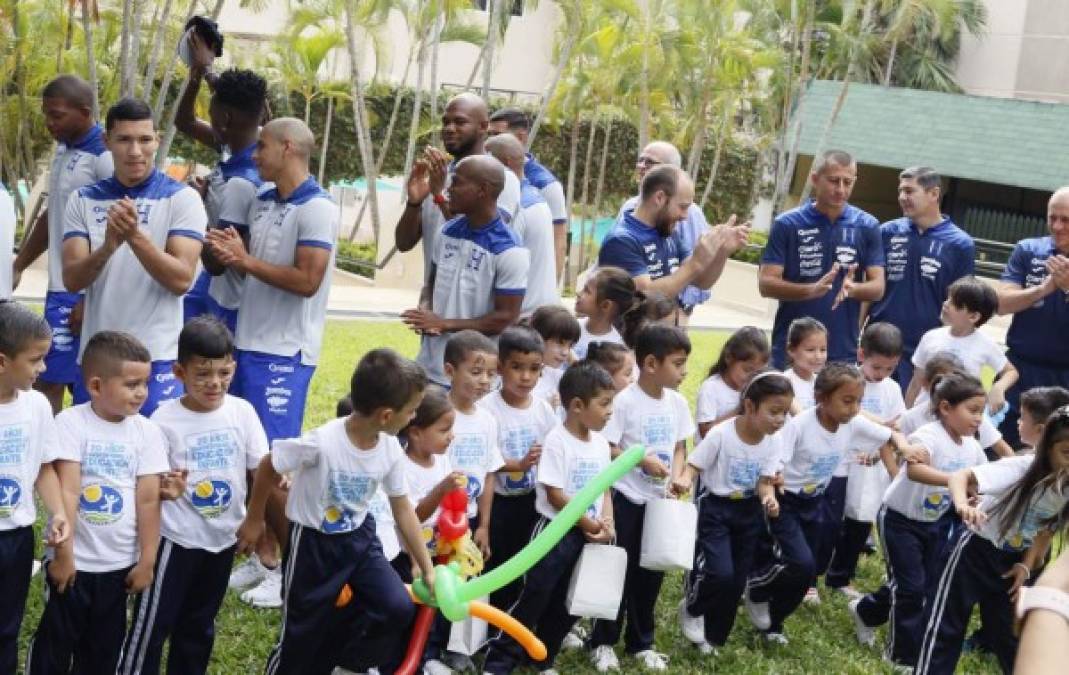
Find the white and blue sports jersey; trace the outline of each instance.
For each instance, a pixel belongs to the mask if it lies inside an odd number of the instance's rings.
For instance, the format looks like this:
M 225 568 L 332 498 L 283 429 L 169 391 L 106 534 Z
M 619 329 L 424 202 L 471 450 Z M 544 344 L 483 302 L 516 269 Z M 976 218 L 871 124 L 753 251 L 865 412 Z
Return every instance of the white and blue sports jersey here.
M 901 218 L 885 223 L 880 227 L 886 264 L 886 288 L 883 298 L 874 304 L 870 316 L 872 322 L 887 322 L 900 328 L 904 345 L 904 359 L 912 353 L 926 332 L 941 325 L 940 314 L 949 286 L 959 278 L 974 274 L 975 248 L 972 238 L 952 222 L 947 216 L 941 222 L 923 232 L 907 218 Z
M 819 320 L 828 330 L 828 361 L 851 361 L 855 359 L 859 334 L 860 302 L 848 298 L 833 311 L 832 305 L 841 287 L 846 267 L 857 264 L 856 278 L 864 279 L 867 268 L 884 266 L 884 256 L 877 219 L 866 212 L 848 204 L 834 224 L 811 202 L 779 215 L 773 222 L 760 264 L 783 266 L 783 280 L 794 283 L 814 283 L 838 263 L 843 270 L 830 291 L 817 299 L 779 302 L 773 326 L 772 343 L 772 360 L 777 368 L 783 368 L 786 361 L 785 346 L 789 325 L 794 319 L 807 316 Z
M 154 361 L 174 360 L 177 355 L 177 344 L 183 317 L 182 295 L 176 295 L 157 282 L 144 268 L 129 246 L 124 243 L 111 256 L 96 279 L 87 289 L 79 358 L 92 335 L 103 330 L 122 330 L 137 336 L 147 347 Z M 164 249 L 170 237 L 187 237 L 203 242 L 206 225 L 206 215 L 200 196 L 195 190 L 172 179 L 158 170 L 153 170 L 149 177 L 137 186 L 126 187 L 113 177 L 80 189 L 69 198 L 64 219 L 64 238 L 82 237 L 88 240 L 91 251 L 103 246 L 107 224 L 107 209 L 126 196 L 134 201 L 139 215 L 139 226 L 159 249 Z
M 599 253 L 598 267 L 614 266 L 623 269 L 632 277 L 649 276 L 652 281 L 674 274 L 683 260 L 690 256 L 691 251 L 684 247 L 679 237 L 677 228 L 667 237 L 661 236 L 656 229 L 635 217 L 633 212 L 625 212 L 602 242 Z
M 1024 513 L 1019 521 L 1008 524 L 1004 535 L 1002 531 L 1007 513 L 992 513 L 993 507 L 1004 493 L 1013 488 L 1023 477 L 1035 459 L 1035 455 L 1024 455 L 1001 459 L 997 461 L 974 466 L 972 472 L 976 480 L 977 490 L 982 496 L 979 509 L 989 516 L 980 527 L 978 533 L 993 544 L 1005 550 L 1020 552 L 1029 548 L 1039 533 L 1052 531 L 1057 517 L 1069 502 L 1069 489 L 1059 486 L 1057 481 L 1043 481 L 1033 490 Z
M 526 292 L 522 305 L 522 314 L 527 315 L 543 305 L 560 305 L 560 297 L 557 291 L 553 221 L 549 206 L 536 188 L 524 179 L 522 186 L 520 212 L 513 221 L 512 228 L 520 238 L 530 257 L 530 265 Z
M 724 421 L 713 427 L 702 441 L 687 458 L 687 463 L 701 472 L 701 490 L 720 497 L 739 499 L 754 496 L 760 477 L 773 477 L 780 466 L 780 434 L 765 435 L 755 446 L 744 442 L 738 435 L 736 426 L 739 418 L 735 417 Z
M 934 522 L 950 510 L 952 503 L 948 488 L 944 486 L 933 486 L 913 481 L 908 476 L 904 465 L 885 492 L 884 501 L 887 507 L 912 520 L 923 522 Z M 910 436 L 910 442 L 924 447 L 929 453 L 929 467 L 947 474 L 986 463 L 987 459 L 978 441 L 971 437 L 964 437 L 957 441 L 953 440 L 941 422 L 937 421 L 923 426 Z
M 232 227 L 244 236 L 248 236 L 250 208 L 263 182 L 252 159 L 255 144 L 220 162 L 208 177 L 208 187 L 205 203 L 210 228 Z M 212 277 L 208 291 L 210 296 L 221 306 L 227 309 L 237 309 L 240 302 L 244 278 L 235 270 L 227 269 L 222 275 Z
M 1017 359 L 1061 369 L 1069 368 L 1069 342 L 1065 339 L 1069 331 L 1069 297 L 1060 290 L 1051 295 L 1038 301 L 1030 307 L 1014 314 L 1007 335 L 1006 342 L 1011 354 Z M 1024 289 L 1042 285 L 1049 274 L 1046 265 L 1048 258 L 1058 254 L 1052 236 L 1023 239 L 1015 247 L 1001 277 L 1002 281 L 1015 284 Z
M 47 216 L 48 220 L 48 265 L 49 277 L 48 292 L 66 292 L 62 276 L 62 242 L 66 232 L 64 218 L 70 195 L 80 188 L 94 184 L 111 177 L 114 173 L 112 155 L 106 148 L 104 141 L 104 131 L 100 125 L 95 125 L 86 135 L 70 145 L 58 143 L 51 165 L 48 182 Z
M 818 415 L 819 407 L 812 407 L 790 419 L 779 433 L 781 437 L 784 489 L 790 492 L 809 497 L 822 494 L 844 458 L 862 454 L 874 453 L 891 438 L 892 432 L 890 428 L 875 423 L 862 415 L 857 415 L 845 424 L 840 424 L 835 432 L 830 432 L 820 423 Z
M 711 229 L 703 212 L 698 205 L 692 203 L 688 209 L 687 217 L 677 223 L 674 232 L 683 248 L 689 251 L 693 251 L 700 237 Z M 711 296 L 711 292 L 694 285 L 687 285 L 680 294 L 678 300 L 683 307 L 692 307 L 707 301 Z M 617 220 L 622 219 L 625 213 L 633 211 L 639 202 L 639 196 L 634 196 L 625 202 L 618 213 Z
M 527 153 L 523 171 L 525 180 L 536 188 L 547 203 L 552 215 L 552 223 L 558 224 L 567 222 L 568 217 L 563 186 L 554 174 L 536 160 L 531 153 Z
M 446 221 L 438 205 L 433 200 L 429 194 L 424 200 L 421 206 L 421 217 L 424 263 L 424 280 L 428 280 L 433 261 L 433 257 L 438 236 L 445 225 Z M 512 171 L 504 168 L 505 186 L 497 200 L 497 204 L 505 222 L 509 224 L 518 213 L 521 199 L 520 181 Z M 445 189 L 447 193 L 455 168 L 456 162 L 451 162 L 448 167 Z
M 529 256 L 516 235 L 500 217 L 481 228 L 473 229 L 465 215 L 449 221 L 437 238 L 437 245 L 433 259 L 436 270 L 433 284 L 431 309 L 434 314 L 444 319 L 474 319 L 493 311 L 495 296 L 523 296 L 526 291 L 529 268 Z M 441 384 L 447 383 L 443 362 L 445 347 L 450 335 L 423 336 L 417 361 L 426 371 L 431 380 Z
M 308 298 L 275 287 L 250 275 L 246 279 L 242 293 L 235 340 L 237 349 L 281 356 L 292 356 L 299 353 L 303 365 L 316 365 L 320 353 L 340 216 L 338 206 L 310 175 L 288 198 L 282 199 L 273 184 L 265 184 L 257 195 L 251 212 L 250 255 L 273 265 L 293 266 L 298 247 L 322 248 L 330 252 L 330 260 L 323 279 L 316 293 Z
M 13 200 L 1 183 L 0 186 L 0 300 L 9 299 L 12 293 L 13 253 L 16 222 L 16 218 Z

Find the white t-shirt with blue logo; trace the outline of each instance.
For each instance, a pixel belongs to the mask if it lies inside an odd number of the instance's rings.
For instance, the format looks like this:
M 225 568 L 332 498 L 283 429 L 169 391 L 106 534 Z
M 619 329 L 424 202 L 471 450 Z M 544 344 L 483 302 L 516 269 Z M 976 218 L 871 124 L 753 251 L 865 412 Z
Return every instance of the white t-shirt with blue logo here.
M 299 354 L 303 365 L 316 365 L 321 348 L 340 217 L 338 206 L 310 175 L 289 197 L 283 200 L 273 184 L 264 184 L 252 206 L 250 252 L 253 257 L 277 266 L 293 266 L 298 247 L 313 247 L 330 251 L 330 260 L 319 288 L 313 296 L 307 298 L 270 285 L 247 274 L 242 294 L 236 329 L 235 341 L 237 349 L 287 357 Z
M 1010 526 L 1005 537 L 1000 534 L 1004 520 L 1002 515 L 992 513 L 992 508 L 1000 497 L 1014 486 L 1025 474 L 1034 460 L 1035 455 L 1024 455 L 1004 459 L 974 467 L 972 471 L 976 480 L 978 491 L 982 496 L 979 508 L 990 516 L 979 529 L 980 535 L 997 546 L 1011 551 L 1024 551 L 1032 544 L 1037 534 L 1045 529 L 1043 523 L 1064 510 L 1069 499 L 1069 490 L 1060 491 L 1050 485 L 1034 490 L 1021 521 Z
M 845 424 L 840 424 L 835 432 L 830 432 L 822 426 L 818 418 L 818 407 L 812 407 L 790 419 L 780 432 L 782 445 L 782 470 L 785 490 L 804 496 L 814 496 L 823 492 L 844 458 L 852 458 L 857 455 L 874 453 L 891 438 L 892 432 L 890 428 L 873 422 L 861 415 L 857 415 Z
M 816 373 L 812 375 L 808 381 L 804 379 L 792 368 L 788 367 L 783 373 L 791 383 L 795 400 L 803 411 L 816 405 L 815 392 Z
M 65 234 L 65 220 L 66 208 L 71 195 L 77 190 L 112 177 L 114 171 L 112 155 L 105 147 L 103 128 L 96 124 L 84 137 L 70 145 L 58 144 L 51 164 L 48 183 L 47 213 L 48 221 L 48 290 L 52 292 L 66 292 L 62 276 L 62 244 Z
M 530 261 L 528 280 L 521 311 L 525 316 L 543 305 L 560 305 L 560 297 L 557 291 L 553 219 L 549 207 L 536 188 L 524 181 L 522 188 L 521 207 L 519 213 L 511 225 L 529 253 Z
M 516 235 L 500 217 L 483 227 L 476 229 L 470 227 L 467 217 L 462 216 L 448 222 L 438 236 L 433 260 L 436 268 L 432 297 L 432 311 L 439 317 L 449 319 L 471 319 L 486 315 L 493 310 L 495 297 L 499 295 L 522 297 L 526 291 L 529 267 L 529 256 Z M 423 336 L 417 361 L 426 371 L 431 380 L 440 384 L 448 383 L 444 371 L 444 350 L 451 335 Z
M 373 496 L 368 508 L 368 513 L 375 519 L 376 533 L 379 539 L 386 559 L 391 561 L 395 559 L 401 551 L 401 547 L 392 510 L 388 498 L 380 487 Z
M 362 525 L 377 490 L 381 489 L 389 497 L 407 496 L 404 462 L 405 455 L 396 437 L 381 432 L 375 447 L 367 450 L 356 447 L 350 440 L 345 427 L 346 418 L 337 418 L 297 439 L 275 440 L 271 450 L 272 465 L 278 473 L 292 473 L 292 482 L 286 506 L 286 516 L 291 522 L 329 534 L 342 534 L 354 531 Z
M 601 433 L 590 431 L 590 438 L 587 442 L 577 438 L 561 424 L 550 431 L 546 438 L 538 467 L 536 489 L 536 511 L 547 519 L 554 519 L 559 512 L 548 500 L 547 487 L 560 488 L 569 500 L 611 463 L 611 451 L 609 443 Z M 602 493 L 586 510 L 585 515 L 593 519 L 601 517 L 604 497 Z
M 898 430 L 904 435 L 908 436 L 927 424 L 938 420 L 937 416 L 932 412 L 930 401 L 925 401 L 915 405 L 904 413 L 899 420 Z M 984 414 L 978 431 L 977 438 L 982 448 L 990 448 L 1002 439 L 1002 435 L 993 424 L 988 416 Z
M 738 417 L 733 417 L 714 426 L 687 459 L 687 463 L 701 471 L 701 485 L 703 490 L 717 496 L 737 499 L 754 496 L 760 477 L 773 477 L 779 467 L 780 451 L 778 434 L 767 435 L 756 445 L 747 444 L 738 436 L 736 425 Z
M 860 408 L 885 424 L 891 420 L 902 415 L 906 410 L 900 387 L 890 376 L 878 382 L 866 381 Z M 848 475 L 850 466 L 854 458 L 848 455 L 840 464 L 834 475 L 838 477 L 844 477 Z M 888 481 L 890 476 L 884 476 Z
M 710 377 L 703 381 L 698 391 L 695 416 L 697 423 L 709 423 L 727 414 L 737 412 L 741 395 L 739 391 L 731 388 L 723 379 L 721 375 L 717 374 Z
M 13 256 L 16 222 L 16 217 L 13 198 L 6 190 L 3 185 L 0 185 L 0 300 L 10 299 L 13 291 Z
M 145 269 L 128 244 L 123 243 L 107 261 L 97 278 L 87 289 L 79 357 L 92 336 L 101 330 L 122 330 L 137 336 L 149 350 L 154 362 L 176 359 L 178 337 L 183 324 L 182 294 L 176 295 L 156 281 Z M 113 177 L 78 190 L 69 199 L 64 220 L 64 238 L 81 237 L 88 240 L 91 252 L 104 245 L 108 208 L 126 196 L 134 200 L 139 216 L 139 226 L 156 247 L 164 250 L 170 237 L 187 237 L 203 242 L 207 218 L 200 196 L 195 190 L 172 179 L 160 171 L 155 170 L 138 186 L 126 187 Z
M 477 405 L 471 415 L 457 409 L 453 429 L 454 438 L 447 451 L 452 470 L 463 472 L 466 476 L 468 497 L 468 518 L 475 518 L 478 512 L 478 500 L 486 487 L 484 483 L 488 474 L 498 471 L 504 464 L 499 445 L 499 428 L 497 419 L 486 409 Z
M 636 444 L 644 445 L 646 456 L 656 456 L 668 469 L 671 476 L 676 445 L 692 437 L 696 430 L 686 399 L 677 391 L 665 388 L 660 399 L 654 399 L 645 393 L 636 381 L 615 396 L 613 403 L 613 414 L 602 433 L 609 442 L 625 450 Z M 635 467 L 615 483 L 614 487 L 632 502 L 641 505 L 648 501 L 664 498 L 668 478 L 658 478 L 648 474 L 640 467 Z
M 923 484 L 909 479 L 904 465 L 885 492 L 884 502 L 889 508 L 910 519 L 923 522 L 936 521 L 952 507 L 948 488 Z M 978 441 L 970 437 L 962 438 L 960 443 L 953 441 L 941 422 L 932 422 L 920 428 L 909 437 L 911 443 L 920 445 L 928 450 L 930 456 L 929 467 L 949 474 L 964 468 L 973 467 L 988 462 Z
M 431 455 L 432 463 L 430 467 L 426 467 L 419 464 L 406 455 L 403 465 L 404 469 L 408 494 L 414 508 L 447 476 L 453 471 L 448 455 Z M 440 505 L 429 517 L 422 521 L 423 526 L 433 528 L 437 521 L 440 510 Z
M 965 372 L 980 379 L 983 366 L 988 366 L 996 373 L 1000 372 L 1008 362 L 1004 350 L 991 338 L 977 329 L 965 336 L 953 336 L 948 325 L 928 331 L 922 337 L 912 357 L 912 364 L 919 369 L 923 369 L 931 358 L 940 352 L 950 352 L 962 360 Z
M 55 418 L 58 435 L 57 459 L 80 463 L 81 489 L 78 501 L 78 519 L 74 536 L 74 554 L 76 570 L 95 573 L 121 570 L 135 564 L 139 557 L 136 506 L 136 490 L 139 477 L 167 472 L 170 468 L 167 458 L 167 443 L 163 433 L 155 423 L 140 415 L 130 416 L 117 423 L 104 420 L 93 411 L 90 402 L 62 410 Z
M 609 332 L 604 334 L 598 335 L 592 334 L 587 328 L 588 318 L 580 318 L 579 321 L 581 331 L 579 340 L 573 346 L 573 352 L 578 360 L 586 359 L 588 353 L 590 344 L 597 342 L 607 342 L 624 345 L 625 343 L 622 337 L 615 326 L 611 326 Z
M 245 499 L 247 491 L 247 471 L 255 470 L 268 450 L 266 434 L 251 404 L 239 398 L 227 395 L 219 409 L 207 412 L 194 412 L 175 399 L 162 403 L 150 419 L 160 426 L 167 440 L 170 465 L 173 469 L 188 469 L 186 493 L 177 500 L 163 502 L 161 508 L 161 535 L 184 547 L 218 552 L 234 544 L 237 530 L 245 516 Z
M 50 404 L 43 394 L 33 390 L 25 391 L 16 390 L 14 400 L 0 405 L 0 531 L 8 531 L 17 528 L 33 525 L 36 519 L 34 488 L 42 464 L 50 463 L 55 459 L 57 448 L 57 435 Z
M 252 159 L 255 144 L 218 163 L 215 169 L 209 174 L 205 202 L 209 227 L 232 227 L 243 235 L 249 235 L 251 207 L 263 182 Z M 235 270 L 227 268 L 222 275 L 213 276 L 209 285 L 209 295 L 221 306 L 228 309 L 237 309 L 240 303 L 244 277 Z
M 496 419 L 499 431 L 498 444 L 503 460 L 522 460 L 529 451 L 532 445 L 543 443 L 547 434 L 560 422 L 553 409 L 543 398 L 534 395 L 527 408 L 515 408 L 505 402 L 499 390 L 489 394 L 478 403 Z M 517 495 L 528 494 L 535 488 L 535 467 L 527 471 L 512 473 L 497 471 L 495 493 L 501 495 Z

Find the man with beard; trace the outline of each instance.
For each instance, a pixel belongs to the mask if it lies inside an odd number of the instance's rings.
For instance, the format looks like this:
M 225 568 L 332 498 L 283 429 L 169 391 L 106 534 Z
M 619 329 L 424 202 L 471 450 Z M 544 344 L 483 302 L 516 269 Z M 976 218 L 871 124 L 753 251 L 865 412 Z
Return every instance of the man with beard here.
M 726 223 L 697 238 L 693 251 L 682 243 L 676 224 L 686 218 L 694 196 L 694 183 L 681 168 L 665 164 L 650 170 L 642 180 L 638 202 L 632 211 L 626 209 L 602 243 L 598 260 L 598 267 L 614 266 L 624 269 L 633 277 L 637 288 L 645 293 L 656 292 L 675 299 L 689 284 L 704 290 L 710 288 L 719 276 L 727 257 L 746 244 L 750 224 L 735 225 L 735 215 Z
M 445 152 L 433 147 L 427 147 L 422 156 L 414 164 L 406 183 L 407 202 L 404 211 L 395 228 L 395 239 L 398 250 L 407 252 L 423 239 L 424 273 L 425 282 L 429 278 L 436 239 L 445 222 L 453 217 L 446 194 L 457 164 L 466 157 L 485 154 L 484 143 L 487 137 L 489 121 L 486 103 L 479 96 L 469 93 L 462 93 L 451 99 L 443 112 L 441 136 Z M 511 172 L 506 170 L 504 187 L 500 192 L 497 204 L 507 225 L 517 213 L 520 200 L 520 180 Z

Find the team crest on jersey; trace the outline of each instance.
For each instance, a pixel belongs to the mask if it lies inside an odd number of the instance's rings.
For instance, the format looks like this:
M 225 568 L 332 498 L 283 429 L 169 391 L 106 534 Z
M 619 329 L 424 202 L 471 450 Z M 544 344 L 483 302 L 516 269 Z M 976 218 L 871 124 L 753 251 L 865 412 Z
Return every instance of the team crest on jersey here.
M 469 260 L 467 264 L 467 268 L 478 272 L 484 259 L 486 258 L 487 252 L 481 249 L 473 248 L 471 252 Z
M 206 479 L 197 483 L 191 492 L 190 499 L 192 505 L 200 515 L 208 519 L 212 519 L 218 517 L 228 510 L 232 500 L 233 490 L 229 482 L 221 479 Z
M 356 529 L 356 514 L 352 510 L 342 507 L 331 505 L 325 509 L 323 518 L 321 522 L 321 529 L 324 533 L 331 534 L 347 532 Z

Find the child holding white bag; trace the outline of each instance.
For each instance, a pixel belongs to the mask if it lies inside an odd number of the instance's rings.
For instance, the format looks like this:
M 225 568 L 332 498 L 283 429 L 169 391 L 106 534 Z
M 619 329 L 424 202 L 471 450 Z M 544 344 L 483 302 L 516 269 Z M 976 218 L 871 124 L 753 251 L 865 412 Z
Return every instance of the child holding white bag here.
M 777 431 L 785 424 L 793 399 L 792 381 L 778 371 L 767 370 L 754 375 L 742 389 L 738 415 L 713 427 L 689 457 L 683 473 L 672 483 L 671 491 L 678 496 L 690 489 L 695 475 L 701 473 L 701 490 L 697 497 L 699 515 L 694 570 L 687 576 L 685 597 L 679 607 L 683 636 L 704 654 L 713 654 L 725 643 L 734 623 L 737 604 L 743 592 L 764 523 L 763 514 L 775 517 L 779 509 L 772 480 L 779 467 L 780 452 Z

